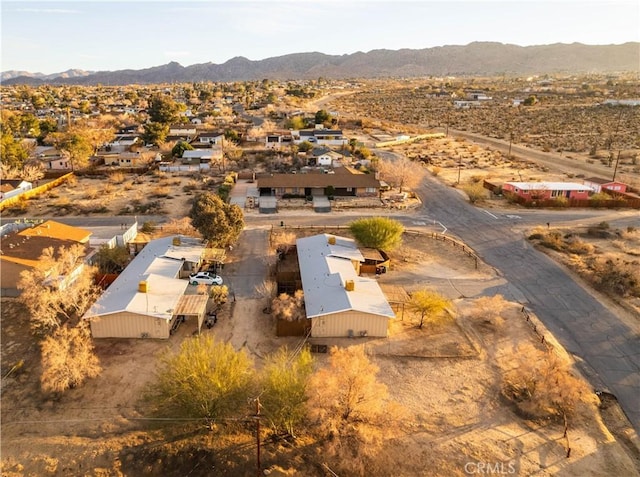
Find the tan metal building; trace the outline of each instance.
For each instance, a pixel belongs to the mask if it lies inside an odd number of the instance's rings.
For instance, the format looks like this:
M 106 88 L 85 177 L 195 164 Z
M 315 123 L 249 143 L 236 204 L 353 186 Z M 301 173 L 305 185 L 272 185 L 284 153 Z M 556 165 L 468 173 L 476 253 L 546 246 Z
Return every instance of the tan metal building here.
M 304 294 L 306 315 L 311 321 L 311 337 L 346 337 L 361 336 L 384 337 L 388 335 L 389 320 L 394 319 L 395 315 L 376 279 L 358 276 L 359 265 L 365 260 L 354 240 L 321 233 L 320 235 L 298 239 L 296 243 Z
M 190 317 L 196 317 L 200 329 L 203 323 L 208 297 L 204 295 L 198 296 L 184 295 L 189 285 L 188 280 L 180 279 L 199 268 L 205 248 L 201 241 L 183 237 L 166 237 L 149 242 L 83 317 L 89 320 L 93 338 L 152 338 L 167 339 L 178 322 Z

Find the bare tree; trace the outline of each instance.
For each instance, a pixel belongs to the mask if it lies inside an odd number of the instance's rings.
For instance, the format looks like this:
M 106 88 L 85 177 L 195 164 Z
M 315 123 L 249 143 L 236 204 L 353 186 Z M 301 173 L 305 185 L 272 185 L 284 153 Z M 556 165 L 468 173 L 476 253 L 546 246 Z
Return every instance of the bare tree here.
M 61 326 L 64 321 L 81 316 L 97 298 L 100 292 L 98 287 L 94 284 L 93 279 L 95 268 L 81 263 L 85 248 L 79 244 L 69 247 L 61 247 L 55 252 L 52 246 L 44 250 L 39 260 L 39 266 L 22 272 L 17 287 L 21 290 L 20 301 L 26 306 L 30 313 L 32 330 L 37 333 L 53 330 Z
M 426 171 L 419 162 L 415 162 L 405 156 L 391 160 L 379 160 L 379 168 L 383 179 L 390 184 L 398 188 L 401 193 L 405 187 L 411 189 L 419 185 L 426 175 Z
M 98 358 L 95 354 L 87 323 L 81 322 L 75 328 L 67 325 L 60 327 L 51 335 L 45 338 L 41 344 L 41 354 L 42 365 L 41 386 L 43 391 L 50 393 L 60 393 L 81 385 L 86 379 L 98 376 L 101 371 Z

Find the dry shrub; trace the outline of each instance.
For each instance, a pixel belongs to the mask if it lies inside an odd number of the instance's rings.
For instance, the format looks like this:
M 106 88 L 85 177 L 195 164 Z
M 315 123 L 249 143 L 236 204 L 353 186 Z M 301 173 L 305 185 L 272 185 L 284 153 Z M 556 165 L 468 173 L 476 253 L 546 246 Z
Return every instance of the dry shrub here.
M 566 250 L 571 253 L 579 255 L 589 255 L 595 253 L 595 246 L 580 239 L 576 237 L 571 237 L 566 243 Z
M 126 175 L 122 172 L 114 172 L 110 174 L 109 173 L 108 179 L 109 183 L 114 184 L 122 184 L 126 179 Z
M 441 167 L 435 166 L 433 168 L 432 166 L 431 172 L 434 177 L 437 177 L 441 172 Z
M 110 194 L 114 192 L 116 190 L 115 185 L 111 184 L 112 183 L 107 183 L 103 188 L 103 193 L 106 194 Z
M 293 296 L 283 293 L 276 297 L 272 302 L 271 308 L 273 313 L 276 318 L 288 321 L 294 321 L 301 320 L 306 318 L 304 307 L 304 294 L 302 290 L 296 290 Z
M 520 344 L 513 352 L 515 362 L 511 370 L 505 373 L 503 377 L 503 395 L 513 402 L 520 413 L 529 418 L 565 418 L 572 415 L 580 401 L 586 399 L 591 392 L 584 380 L 573 375 L 568 365 L 562 361 L 554 351 L 541 351 L 531 344 Z
M 150 197 L 160 198 L 164 198 L 169 196 L 171 192 L 171 189 L 167 186 L 157 186 L 152 189 Z
M 323 456 L 327 457 L 331 468 L 339 471 L 340 475 L 371 475 L 371 471 L 378 463 L 378 453 L 386 440 L 398 436 L 404 412 L 397 404 L 389 400 L 387 387 L 377 380 L 378 367 L 369 360 L 362 347 L 331 348 L 328 366 L 317 371 L 310 379 L 308 387 L 308 415 L 314 430 L 323 446 Z
M 271 243 L 272 247 L 276 250 L 281 251 L 286 254 L 295 245 L 297 237 L 296 233 L 285 231 L 273 233 L 271 237 Z
M 210 292 L 210 296 L 212 300 L 216 306 L 220 306 L 224 304 L 228 301 L 229 290 L 226 285 L 221 285 L 219 286 L 212 286 Z
M 593 257 L 588 262 L 589 269 L 590 267 L 592 280 L 596 287 L 603 291 L 613 293 L 621 297 L 632 296 L 640 297 L 640 264 L 637 260 L 633 261 L 628 261 L 617 257 L 604 256 L 606 257 Z
M 564 241 L 562 235 L 559 231 L 552 231 L 543 235 L 541 242 L 542 245 L 553 250 L 562 251 L 564 247 Z
M 94 187 L 90 187 L 85 190 L 85 191 L 83 198 L 88 200 L 92 200 L 97 198 L 99 194 L 98 188 Z
M 502 295 L 499 294 L 491 297 L 482 297 L 475 300 L 473 307 L 469 312 L 469 316 L 474 319 L 495 327 L 500 327 L 504 322 L 504 318 L 500 315 L 509 304 Z
M 186 217 L 181 219 L 173 219 L 167 223 L 161 226 L 161 231 L 169 235 L 182 235 L 192 237 L 199 237 L 200 235 L 198 231 L 192 226 L 190 218 Z

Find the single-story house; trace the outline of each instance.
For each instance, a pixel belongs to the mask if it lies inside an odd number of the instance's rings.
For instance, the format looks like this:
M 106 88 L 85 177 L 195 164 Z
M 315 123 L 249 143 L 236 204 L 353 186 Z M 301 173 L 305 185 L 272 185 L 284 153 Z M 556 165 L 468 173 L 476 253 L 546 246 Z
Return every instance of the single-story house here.
M 154 156 L 154 153 L 146 154 L 138 152 L 122 152 L 118 153 L 110 154 L 109 153 L 98 156 L 104 159 L 104 164 L 108 166 L 131 167 L 141 167 L 149 164 Z
M 287 194 L 305 196 L 323 196 L 327 195 L 351 197 L 378 197 L 380 188 L 380 181 L 374 174 L 352 173 L 349 168 L 341 167 L 327 173 L 318 172 L 299 174 L 273 174 L 257 178 L 257 187 L 261 196 L 274 196 L 280 198 Z
M 266 134 L 265 141 L 265 147 L 268 149 L 279 149 L 283 147 L 291 145 L 294 140 L 291 131 L 281 131 L 279 132 L 271 132 Z
M 326 166 L 330 167 L 333 166 L 334 161 L 338 161 L 343 159 L 345 157 L 343 155 L 328 148 L 324 147 L 317 147 L 312 149 L 310 155 L 307 160 L 309 166 Z
M 199 145 L 221 145 L 224 139 L 224 134 L 217 132 L 203 132 L 198 134 L 197 138 L 193 141 L 192 145 L 196 146 Z
M 307 319 L 311 321 L 311 337 L 344 337 L 363 336 L 386 337 L 388 333 L 389 320 L 394 319 L 395 315 L 376 279 L 359 276 L 359 267 L 365 260 L 354 240 L 321 233 L 320 235 L 297 239 L 296 243 Z
M 17 287 L 22 272 L 36 268 L 40 268 L 44 265 L 40 258 L 46 248 L 52 247 L 56 251 L 62 247 L 69 248 L 74 245 L 80 244 L 84 246 L 85 258 L 89 253 L 89 243 L 90 231 L 49 220 L 41 224 L 5 235 L 0 240 L 0 247 L 3 251 L 0 255 L 0 279 L 2 296 L 19 296 L 20 292 Z M 69 275 L 75 275 L 74 269 Z
M 570 199 L 588 199 L 589 195 L 593 193 L 593 188 L 584 184 L 568 182 L 542 182 L 505 182 L 502 188 L 503 192 L 514 194 L 528 201 L 533 200 L 545 200 L 563 197 Z
M 303 130 L 295 130 L 291 131 L 294 143 L 298 144 L 306 141 L 314 144 L 330 146 L 343 146 L 348 144 L 348 139 L 343 134 L 342 130 L 318 129 L 307 129 Z
M 93 338 L 150 338 L 169 339 L 173 328 L 188 316 L 197 318 L 199 330 L 204 320 L 208 295 L 184 295 L 189 285 L 188 280 L 182 279 L 200 268 L 206 246 L 199 240 L 180 236 L 162 238 L 149 242 L 95 303 L 83 318 L 89 320 Z
M 185 124 L 183 125 L 171 125 L 169 128 L 168 136 L 177 136 L 193 138 L 197 134 L 197 129 L 195 125 Z
M 138 143 L 140 140 L 139 136 L 135 134 L 121 134 L 111 141 L 105 144 L 107 151 L 114 152 L 123 152 L 129 150 L 130 147 Z
M 40 163 L 42 163 L 45 169 L 52 170 L 66 170 L 71 169 L 71 161 L 68 154 L 55 148 L 49 147 L 38 147 L 36 150 L 36 157 Z
M 214 146 L 205 149 L 201 149 L 187 150 L 183 151 L 182 159 L 184 163 L 190 162 L 195 159 L 201 163 L 209 163 L 221 160 L 223 156 L 223 152 L 221 146 Z
M 32 189 L 32 183 L 24 180 L 17 179 L 15 180 L 0 180 L 0 201 L 13 197 L 17 196 L 27 191 Z
M 597 177 L 592 177 L 583 180 L 584 184 L 590 187 L 597 193 L 602 192 L 603 188 L 604 189 L 615 192 L 621 193 L 625 193 L 627 190 L 627 184 L 617 181 L 610 181 L 610 180 Z

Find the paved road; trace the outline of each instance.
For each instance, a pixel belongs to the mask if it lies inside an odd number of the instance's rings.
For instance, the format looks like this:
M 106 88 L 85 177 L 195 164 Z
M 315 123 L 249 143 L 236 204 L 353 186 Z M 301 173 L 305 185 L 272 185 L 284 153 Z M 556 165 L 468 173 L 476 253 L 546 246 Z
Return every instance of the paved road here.
M 519 293 L 523 303 L 535 313 L 567 350 L 576 356 L 581 370 L 596 388 L 607 390 L 615 395 L 635 428 L 640 432 L 640 336 L 637 331 L 629 328 L 622 319 L 607 309 L 585 289 L 580 286 L 559 266 L 545 255 L 532 248 L 520 234 L 512 229 L 513 223 L 471 206 L 455 191 L 428 177 L 418 191 L 424 203 L 422 214 L 433 218 L 447 227 L 448 233 L 456 235 L 468 244 L 490 265 L 496 268 Z

